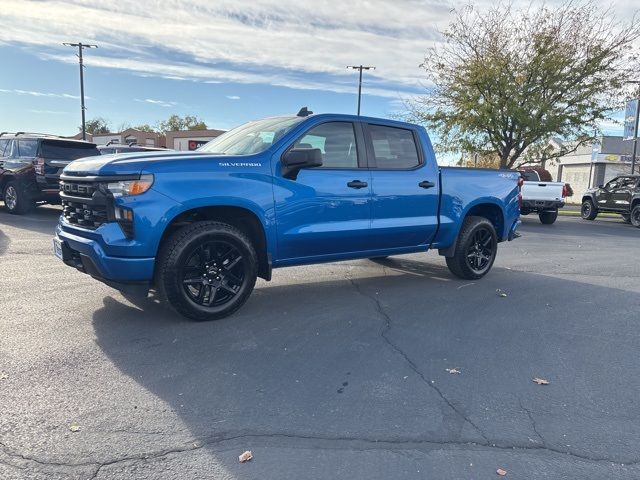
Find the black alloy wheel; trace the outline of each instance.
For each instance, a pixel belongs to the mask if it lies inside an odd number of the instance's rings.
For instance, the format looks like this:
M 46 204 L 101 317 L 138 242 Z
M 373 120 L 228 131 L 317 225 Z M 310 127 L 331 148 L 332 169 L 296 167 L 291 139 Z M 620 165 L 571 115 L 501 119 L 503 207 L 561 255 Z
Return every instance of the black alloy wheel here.
M 488 228 L 484 228 L 480 227 L 475 230 L 467 250 L 467 263 L 470 269 L 475 273 L 479 275 L 484 274 L 494 257 L 495 245 L 494 237 Z
M 632 209 L 630 217 L 630 221 L 633 226 L 637 228 L 640 228 L 640 204 L 638 204 Z
M 167 302 L 179 313 L 194 320 L 213 320 L 227 317 L 236 311 L 245 303 L 254 288 L 258 271 L 258 257 L 251 241 L 244 232 L 231 225 L 214 221 L 199 221 L 178 230 L 163 243 L 156 265 L 155 285 L 161 299 Z
M 587 199 L 582 203 L 581 210 L 581 215 L 583 219 L 588 220 L 594 220 L 597 215 L 597 210 L 595 206 L 591 200 Z
M 460 278 L 473 280 L 481 278 L 490 271 L 497 255 L 498 240 L 495 228 L 491 221 L 485 217 L 469 216 L 464 221 L 457 239 L 453 255 L 446 257 L 446 263 L 451 272 Z
M 208 307 L 222 307 L 233 299 L 241 290 L 245 280 L 245 261 L 240 251 L 228 242 L 221 240 L 207 242 L 196 247 L 188 257 L 182 269 L 181 277 L 184 291 L 189 299 L 198 305 Z

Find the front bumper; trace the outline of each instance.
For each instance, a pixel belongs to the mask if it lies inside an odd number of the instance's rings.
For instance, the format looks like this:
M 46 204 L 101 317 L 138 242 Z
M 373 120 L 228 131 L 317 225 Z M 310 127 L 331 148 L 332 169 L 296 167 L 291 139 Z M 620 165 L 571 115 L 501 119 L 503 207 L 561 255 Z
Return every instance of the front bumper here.
M 98 242 L 89 238 L 81 237 L 63 230 L 59 225 L 56 230 L 55 241 L 59 242 L 63 262 L 100 281 L 120 290 L 131 290 L 140 287 L 148 289 L 153 277 L 155 257 L 120 257 L 108 256 Z

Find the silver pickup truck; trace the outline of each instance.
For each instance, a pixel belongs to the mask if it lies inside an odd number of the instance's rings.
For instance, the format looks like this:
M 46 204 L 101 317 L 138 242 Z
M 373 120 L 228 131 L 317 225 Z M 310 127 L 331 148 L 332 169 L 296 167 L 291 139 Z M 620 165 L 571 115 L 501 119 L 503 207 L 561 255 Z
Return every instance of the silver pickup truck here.
M 565 183 L 561 182 L 549 182 L 541 181 L 539 172 L 533 170 L 521 171 L 524 181 L 521 191 L 522 198 L 521 215 L 527 215 L 531 213 L 537 213 L 542 224 L 552 224 L 556 221 L 558 213 L 558 209 L 564 207 L 565 203 L 565 199 L 568 195 L 568 189 Z

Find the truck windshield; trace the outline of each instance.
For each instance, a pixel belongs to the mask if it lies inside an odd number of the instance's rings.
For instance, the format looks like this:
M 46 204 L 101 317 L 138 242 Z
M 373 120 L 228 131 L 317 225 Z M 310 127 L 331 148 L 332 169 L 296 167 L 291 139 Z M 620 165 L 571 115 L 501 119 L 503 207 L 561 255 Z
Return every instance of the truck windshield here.
M 298 117 L 280 117 L 250 122 L 235 128 L 227 132 L 199 148 L 198 151 L 217 154 L 234 155 L 248 155 L 263 152 L 300 122 L 304 118 Z

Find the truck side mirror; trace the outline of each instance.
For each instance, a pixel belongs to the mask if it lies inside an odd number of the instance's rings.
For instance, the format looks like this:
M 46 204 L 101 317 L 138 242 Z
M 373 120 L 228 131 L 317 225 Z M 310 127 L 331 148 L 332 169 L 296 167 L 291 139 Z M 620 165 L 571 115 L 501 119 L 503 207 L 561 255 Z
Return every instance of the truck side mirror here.
M 318 148 L 293 148 L 284 153 L 281 158 L 282 170 L 283 177 L 290 179 L 295 180 L 299 171 L 304 168 L 312 168 L 322 166 L 322 151 Z
M 597 186 L 597 188 L 602 189 L 604 188 L 604 185 L 601 184 Z

